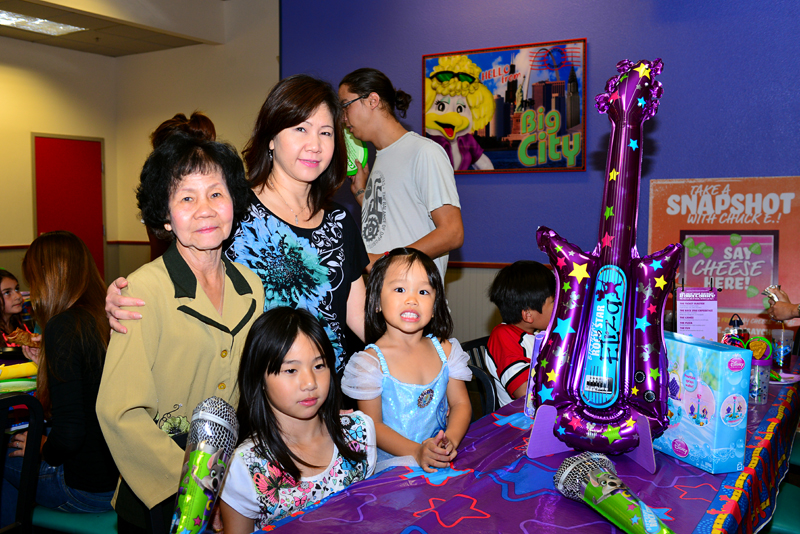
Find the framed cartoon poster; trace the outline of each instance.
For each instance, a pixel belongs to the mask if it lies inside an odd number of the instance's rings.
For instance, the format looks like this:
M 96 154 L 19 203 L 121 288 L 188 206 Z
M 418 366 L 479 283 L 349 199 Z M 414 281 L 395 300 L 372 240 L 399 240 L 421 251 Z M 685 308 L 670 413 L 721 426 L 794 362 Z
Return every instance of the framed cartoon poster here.
M 540 171 L 585 171 L 585 129 L 586 95 L 585 85 L 586 39 L 536 43 L 498 48 L 423 55 L 424 134 L 445 148 L 457 173 Z

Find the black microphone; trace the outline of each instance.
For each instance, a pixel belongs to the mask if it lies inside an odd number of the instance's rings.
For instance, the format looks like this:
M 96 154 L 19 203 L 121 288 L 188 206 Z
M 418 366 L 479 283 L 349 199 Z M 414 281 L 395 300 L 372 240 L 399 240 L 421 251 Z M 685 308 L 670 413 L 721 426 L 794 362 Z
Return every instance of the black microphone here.
M 573 500 L 586 503 L 627 534 L 674 534 L 645 503 L 632 493 L 617 475 L 613 463 L 604 454 L 587 451 L 566 459 L 559 468 L 554 476 L 555 487 L 563 495 Z
M 235 449 L 238 436 L 239 424 L 233 407 L 225 401 L 216 397 L 211 397 L 200 402 L 192 413 L 182 473 L 170 532 L 199 534 L 203 532 L 209 520 L 229 464 L 229 460 Z

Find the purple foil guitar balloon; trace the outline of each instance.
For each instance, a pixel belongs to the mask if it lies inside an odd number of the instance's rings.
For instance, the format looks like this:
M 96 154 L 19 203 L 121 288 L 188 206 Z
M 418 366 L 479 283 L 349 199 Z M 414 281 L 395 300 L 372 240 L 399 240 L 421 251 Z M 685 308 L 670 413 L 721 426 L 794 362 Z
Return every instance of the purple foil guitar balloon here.
M 662 70 L 661 59 L 651 62 L 643 60 L 635 64 L 625 60 L 617 64 L 618 75 L 607 81 L 606 91 L 595 98 L 598 112 L 608 114 L 612 127 L 605 177 L 605 184 L 598 243 L 592 253 L 586 253 L 548 228 L 540 227 L 537 232 L 538 246 L 550 257 L 558 282 L 553 315 L 544 344 L 535 366 L 535 405 L 550 404 L 558 410 L 553 434 L 572 448 L 615 454 L 627 452 L 638 446 L 639 437 L 634 410 L 647 418 L 655 438 L 667 428 L 667 375 L 663 335 L 663 312 L 680 260 L 682 245 L 671 245 L 659 252 L 640 258 L 635 244 L 640 188 L 644 121 L 655 115 L 663 89 L 654 79 Z

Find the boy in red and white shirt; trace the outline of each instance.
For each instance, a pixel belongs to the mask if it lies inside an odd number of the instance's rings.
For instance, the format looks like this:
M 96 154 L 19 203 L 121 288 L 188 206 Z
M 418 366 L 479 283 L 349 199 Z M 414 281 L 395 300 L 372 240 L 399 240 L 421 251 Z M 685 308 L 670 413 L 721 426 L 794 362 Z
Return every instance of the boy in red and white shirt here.
M 535 333 L 548 327 L 552 312 L 555 292 L 555 277 L 549 269 L 540 263 L 533 261 L 518 261 L 499 271 L 490 287 L 489 294 L 490 299 L 499 309 L 503 322 L 494 328 L 489 339 L 484 364 L 488 372 L 493 377 L 499 405 L 503 406 L 514 399 L 525 395 L 530 368 Z

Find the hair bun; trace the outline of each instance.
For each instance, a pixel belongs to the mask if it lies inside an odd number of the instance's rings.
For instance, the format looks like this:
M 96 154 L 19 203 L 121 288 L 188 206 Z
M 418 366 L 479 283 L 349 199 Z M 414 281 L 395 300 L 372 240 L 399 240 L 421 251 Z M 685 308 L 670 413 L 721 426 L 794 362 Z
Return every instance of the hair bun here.
M 403 91 L 398 89 L 395 95 L 395 108 L 399 113 L 401 117 L 405 117 L 408 109 L 410 105 L 412 98 L 409 94 Z

